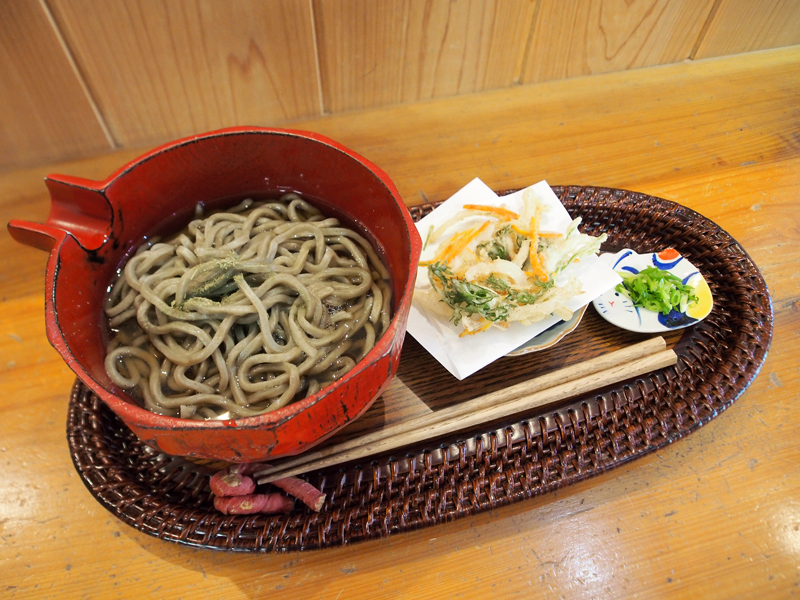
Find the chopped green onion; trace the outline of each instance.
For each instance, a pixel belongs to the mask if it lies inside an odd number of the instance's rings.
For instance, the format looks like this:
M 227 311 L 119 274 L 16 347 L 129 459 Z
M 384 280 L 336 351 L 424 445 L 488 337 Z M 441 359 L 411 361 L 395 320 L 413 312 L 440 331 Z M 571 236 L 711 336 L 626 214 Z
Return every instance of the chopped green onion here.
M 676 276 L 666 271 L 653 267 L 649 267 L 634 275 L 623 275 L 623 282 L 617 285 L 616 290 L 628 296 L 636 307 L 640 307 L 667 315 L 673 310 L 685 313 L 689 305 L 698 300 L 693 287 L 685 284 Z

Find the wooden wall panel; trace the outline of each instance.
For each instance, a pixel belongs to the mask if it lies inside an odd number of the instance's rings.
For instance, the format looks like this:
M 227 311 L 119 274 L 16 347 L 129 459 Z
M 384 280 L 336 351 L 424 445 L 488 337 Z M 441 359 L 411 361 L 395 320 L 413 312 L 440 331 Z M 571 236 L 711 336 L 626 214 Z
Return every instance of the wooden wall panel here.
M 379 0 L 16 0 L 0 0 L 0 170 L 96 154 L 115 146 L 139 148 L 202 131 L 238 124 L 278 125 L 330 113 L 418 101 L 509 86 L 731 54 L 800 43 L 800 0 Z
M 356 0 L 344 2 L 337 0 L 314 0 L 325 109 L 331 112 L 410 102 L 513 85 L 518 75 L 535 7 L 535 0 L 381 0 Z
M 522 79 L 522 83 L 529 83 L 616 71 L 683 61 L 689 57 L 712 8 L 714 0 L 540 0 L 540 6 Z
M 788 46 L 800 44 L 800 0 L 719 0 L 719 5 L 699 46 L 695 58 L 706 58 Z
M 49 21 L 39 3 L 28 0 L 3 0 L 0 4 L 0 171 L 37 163 L 80 157 L 109 150 L 110 144 L 103 131 L 75 72 L 72 68 Z
M 274 125 L 320 113 L 320 100 L 310 3 L 296 0 L 114 0 L 48 0 L 116 141 L 125 147 L 150 144 L 230 125 Z

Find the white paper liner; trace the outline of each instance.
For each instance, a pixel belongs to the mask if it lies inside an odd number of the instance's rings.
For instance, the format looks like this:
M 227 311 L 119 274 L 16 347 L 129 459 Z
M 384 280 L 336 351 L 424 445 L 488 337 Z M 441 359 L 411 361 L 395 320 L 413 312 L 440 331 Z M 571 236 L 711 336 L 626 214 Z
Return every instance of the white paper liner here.
M 562 319 L 553 316 L 529 326 L 513 321 L 505 331 L 494 327 L 474 335 L 458 337 L 462 328 L 455 326 L 444 317 L 429 312 L 416 299 L 411 306 L 407 329 L 412 336 L 457 379 L 462 380 L 523 344 Z M 416 224 L 422 240 L 426 240 L 431 230 L 452 217 L 467 204 L 479 204 L 507 208 L 518 213 L 522 211 L 524 189 L 501 198 L 480 180 L 476 178 Z M 575 274 L 581 282 L 584 292 L 565 303 L 573 311 L 586 305 L 621 281 L 620 276 L 593 255 L 567 267 L 561 277 L 566 279 Z M 548 184 L 544 181 L 529 187 L 551 209 L 542 214 L 539 226 L 540 231 L 565 233 L 572 220 Z M 429 287 L 427 268 L 418 268 L 416 290 Z M 425 261 L 435 256 L 436 246 L 424 248 L 421 260 Z M 472 219 L 465 219 L 459 230 L 469 226 Z

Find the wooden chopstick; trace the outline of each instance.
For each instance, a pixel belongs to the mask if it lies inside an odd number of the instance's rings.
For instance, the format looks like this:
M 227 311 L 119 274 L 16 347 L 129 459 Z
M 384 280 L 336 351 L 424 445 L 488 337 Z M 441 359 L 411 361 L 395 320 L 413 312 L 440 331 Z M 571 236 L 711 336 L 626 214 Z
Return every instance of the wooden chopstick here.
M 673 351 L 666 349 L 664 338 L 657 337 L 646 341 L 546 375 L 425 415 L 315 451 L 310 452 L 256 472 L 254 476 L 259 483 L 267 483 L 273 480 L 357 459 L 436 437 L 538 407 L 677 363 L 677 357 Z
M 653 354 L 666 348 L 665 340 L 661 337 L 656 337 L 578 364 L 543 375 L 451 407 L 406 420 L 382 429 L 356 437 L 322 449 L 306 452 L 294 458 L 284 460 L 280 464 L 263 469 L 259 473 L 286 469 L 313 461 L 378 440 L 408 432 L 420 427 L 444 420 L 462 412 L 470 412 L 480 410 L 482 406 L 500 404 L 514 398 L 539 390 L 546 389 L 558 384 L 568 382 L 608 368 L 617 364 L 624 364 L 647 355 Z

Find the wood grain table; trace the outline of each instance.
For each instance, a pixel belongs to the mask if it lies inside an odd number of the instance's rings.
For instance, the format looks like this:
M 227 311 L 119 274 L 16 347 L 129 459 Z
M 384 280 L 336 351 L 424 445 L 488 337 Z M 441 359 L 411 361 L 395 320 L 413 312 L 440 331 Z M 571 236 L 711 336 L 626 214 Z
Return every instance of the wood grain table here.
M 43 312 L 45 254 L 13 243 L 7 233 L 0 234 L 2 306 L 0 324 L 0 596 L 12 598 L 202 598 L 505 597 L 584 598 L 784 598 L 800 594 L 800 364 L 800 276 L 800 46 L 739 56 L 528 86 L 296 123 L 297 127 L 329 135 L 375 162 L 389 173 L 409 205 L 446 198 L 477 175 L 495 189 L 521 187 L 545 178 L 552 184 L 596 185 L 629 189 L 680 202 L 716 222 L 742 244 L 764 274 L 774 303 L 775 331 L 771 350 L 759 376 L 733 406 L 700 430 L 656 453 L 562 490 L 442 525 L 346 547 L 283 555 L 244 555 L 187 548 L 149 537 L 118 521 L 95 501 L 83 485 L 70 460 L 65 433 L 68 396 L 74 377 L 45 339 Z M 127 150 L 94 159 L 0 174 L 0 209 L 3 219 L 46 220 L 49 201 L 41 178 L 50 171 L 100 179 L 142 152 Z

